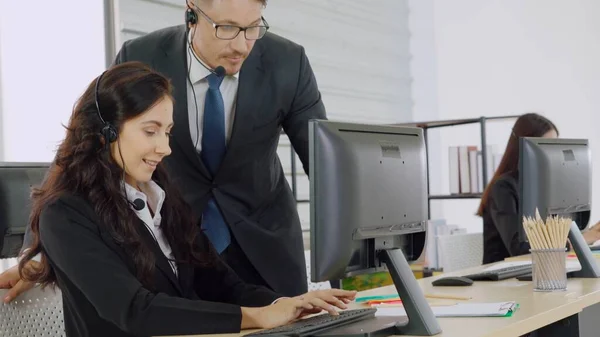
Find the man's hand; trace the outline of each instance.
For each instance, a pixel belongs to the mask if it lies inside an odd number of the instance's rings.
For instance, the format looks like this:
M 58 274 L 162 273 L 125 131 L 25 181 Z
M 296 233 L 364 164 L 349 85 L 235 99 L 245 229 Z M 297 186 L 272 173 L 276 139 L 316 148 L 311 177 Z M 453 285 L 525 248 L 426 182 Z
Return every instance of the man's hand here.
M 8 303 L 10 302 L 23 293 L 34 287 L 35 283 L 21 280 L 19 275 L 18 266 L 15 266 L 0 274 L 0 289 L 10 289 L 7 293 L 3 300 L 4 303 Z M 39 266 L 39 263 L 35 261 L 29 261 L 26 266 L 26 268 L 34 268 Z

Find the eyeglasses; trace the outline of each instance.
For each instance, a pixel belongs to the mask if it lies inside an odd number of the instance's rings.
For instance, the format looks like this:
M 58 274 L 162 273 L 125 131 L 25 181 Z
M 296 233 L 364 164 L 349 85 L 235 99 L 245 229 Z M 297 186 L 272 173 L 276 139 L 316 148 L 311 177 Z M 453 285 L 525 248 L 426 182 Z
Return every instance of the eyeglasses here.
M 259 25 L 244 27 L 234 25 L 220 24 L 215 23 L 210 17 L 199 8 L 195 5 L 193 5 L 195 11 L 199 12 L 214 28 L 216 37 L 223 40 L 231 40 L 236 38 L 242 30 L 244 33 L 244 35 L 247 40 L 257 40 L 262 38 L 270 27 L 265 19 L 261 15 L 261 19 L 264 25 Z

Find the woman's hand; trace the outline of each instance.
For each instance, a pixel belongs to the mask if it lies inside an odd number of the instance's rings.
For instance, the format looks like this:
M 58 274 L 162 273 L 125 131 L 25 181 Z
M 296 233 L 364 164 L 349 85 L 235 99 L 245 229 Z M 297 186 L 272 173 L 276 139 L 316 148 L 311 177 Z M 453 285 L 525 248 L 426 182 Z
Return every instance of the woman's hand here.
M 296 297 L 295 298 L 302 300 L 309 300 L 307 301 L 315 307 L 310 310 L 305 310 L 301 315 L 303 316 L 309 314 L 317 313 L 323 310 L 329 311 L 328 312 L 333 315 L 337 315 L 336 307 L 340 309 L 347 309 L 347 304 L 355 299 L 356 295 L 356 291 L 350 291 L 338 289 L 329 289 L 325 290 L 321 290 L 311 291 Z
M 590 245 L 594 243 L 596 241 L 600 240 L 600 227 L 599 223 L 596 223 L 595 225 L 591 227 L 586 231 L 582 233 L 587 244 Z
M 338 314 L 336 308 L 343 309 L 347 308 L 346 304 L 353 300 L 356 295 L 356 291 L 348 291 L 336 289 L 322 290 L 309 292 L 305 294 L 291 298 L 281 298 L 271 305 L 259 308 L 252 308 L 242 307 L 242 329 L 254 328 L 269 329 L 287 324 L 307 315 L 318 313 L 324 310 L 334 315 Z

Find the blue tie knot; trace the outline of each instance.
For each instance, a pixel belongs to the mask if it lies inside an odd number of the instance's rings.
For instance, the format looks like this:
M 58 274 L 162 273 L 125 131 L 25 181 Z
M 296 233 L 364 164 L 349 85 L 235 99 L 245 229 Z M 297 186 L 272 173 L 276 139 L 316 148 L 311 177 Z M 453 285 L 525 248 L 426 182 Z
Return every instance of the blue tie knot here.
M 206 77 L 208 81 L 210 90 L 211 89 L 219 89 L 220 86 L 224 78 L 224 76 L 222 77 L 215 75 L 217 74 L 212 73 Z

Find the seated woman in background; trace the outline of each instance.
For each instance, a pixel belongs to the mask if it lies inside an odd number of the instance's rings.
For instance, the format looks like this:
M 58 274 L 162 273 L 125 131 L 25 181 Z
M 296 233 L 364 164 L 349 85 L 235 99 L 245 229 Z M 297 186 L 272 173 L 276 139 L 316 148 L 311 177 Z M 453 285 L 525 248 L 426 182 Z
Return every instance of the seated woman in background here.
M 168 178 L 161 160 L 170 154 L 169 138 L 173 122 L 173 104 L 169 80 L 142 64 L 131 62 L 112 67 L 92 82 L 78 102 L 70 119 L 65 138 L 59 147 L 54 161 L 42 186 L 33 193 L 33 206 L 30 225 L 34 236 L 33 243 L 20 262 L 20 271 L 26 280 L 40 282 L 42 286 L 57 285 L 62 290 L 66 336 L 147 336 L 237 332 L 246 328 L 269 328 L 286 324 L 304 315 L 327 310 L 333 314 L 354 298 L 355 292 L 336 289 L 311 292 L 295 298 L 285 298 L 265 288 L 244 283 L 219 257 L 192 217 L 192 212 Z M 38 268 L 24 268 L 38 252 L 42 258 Z
M 477 214 L 483 218 L 483 264 L 501 261 L 510 256 L 528 254 L 530 248 L 529 243 L 519 241 L 519 230 L 523 220 L 519 216 L 519 210 L 520 198 L 518 190 L 519 137 L 535 137 L 558 138 L 558 130 L 554 124 L 544 117 L 534 113 L 529 113 L 521 116 L 516 120 L 509 138 L 506 149 L 499 165 L 489 184 L 484 191 Z M 594 226 L 592 229 L 583 233 L 585 239 L 590 244 L 600 239 L 600 226 Z

